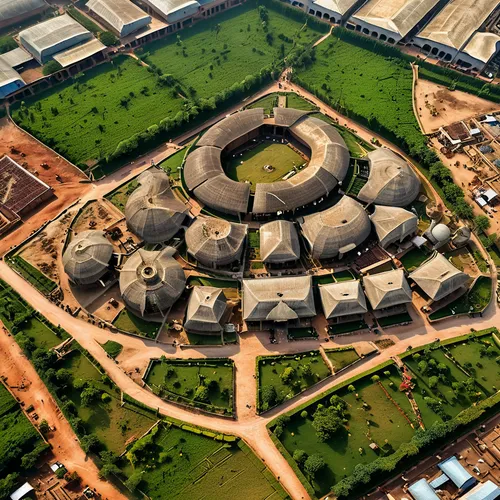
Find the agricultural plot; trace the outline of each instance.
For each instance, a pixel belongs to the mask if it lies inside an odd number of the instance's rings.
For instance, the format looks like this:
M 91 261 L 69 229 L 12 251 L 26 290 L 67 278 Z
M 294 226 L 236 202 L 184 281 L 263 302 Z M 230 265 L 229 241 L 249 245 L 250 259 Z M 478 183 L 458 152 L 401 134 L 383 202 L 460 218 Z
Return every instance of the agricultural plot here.
M 258 382 L 258 411 L 265 411 L 278 405 L 300 393 L 312 385 L 331 375 L 330 369 L 325 363 L 318 350 L 305 353 L 298 353 L 294 355 L 268 356 L 260 356 L 257 360 Z
M 199 407 L 209 411 L 214 411 L 231 414 L 233 410 L 233 385 L 234 369 L 232 360 L 221 358 L 222 359 L 199 360 L 194 359 L 186 360 L 165 359 L 153 361 L 145 379 L 146 383 L 160 396 L 180 403 Z
M 338 481 L 352 473 L 356 465 L 369 463 L 379 456 L 391 455 L 402 443 L 410 440 L 414 433 L 413 420 L 410 404 L 399 396 L 396 398 L 390 385 L 394 377 L 397 382 L 396 372 L 392 373 L 392 368 L 386 367 L 373 375 L 360 378 L 348 386 L 343 386 L 319 400 L 315 401 L 291 415 L 289 422 L 275 433 L 288 453 L 296 458 L 299 466 L 305 473 L 306 478 L 313 487 L 318 497 L 327 494 Z M 326 465 L 315 475 L 307 472 L 307 464 L 301 463 L 301 457 L 319 455 Z M 332 426 L 326 425 L 325 420 L 337 423 Z M 378 445 L 378 450 L 371 449 L 370 444 Z M 348 419 L 346 424 L 341 423 L 343 418 Z M 385 371 L 389 371 L 389 376 L 385 375 Z M 296 450 L 303 450 L 304 455 Z
M 248 75 L 256 75 L 263 69 L 286 57 L 296 45 L 306 46 L 312 44 L 321 36 L 318 31 L 275 10 L 271 2 L 267 3 L 267 16 L 262 15 L 253 0 L 235 9 L 231 9 L 216 16 L 205 20 L 178 34 L 176 38 L 170 37 L 149 44 L 144 47 L 145 61 L 153 64 L 164 72 L 172 75 L 190 95 L 208 99 L 240 82 Z
M 85 73 L 52 88 L 26 101 L 12 113 L 16 123 L 31 133 L 39 140 L 52 147 L 59 153 L 75 163 L 86 167 L 114 152 L 119 142 L 147 129 L 167 117 L 173 118 L 178 112 L 183 110 L 184 99 L 160 83 L 157 77 L 130 57 L 120 56 L 111 61 L 91 69 Z
M 263 141 L 257 145 L 230 159 L 224 167 L 228 177 L 236 181 L 250 183 L 252 192 L 254 192 L 257 183 L 271 183 L 279 180 L 286 174 L 291 171 L 296 167 L 300 167 L 306 163 L 304 158 L 287 145 L 269 141 Z M 264 169 L 267 166 L 269 170 Z
M 58 394 L 63 403 L 63 409 L 70 417 L 70 422 L 74 416 L 81 419 L 81 426 L 87 434 L 95 435 L 105 448 L 118 454 L 123 451 L 127 442 L 132 439 L 138 438 L 152 426 L 154 421 L 150 413 L 143 411 L 139 408 L 130 409 L 127 405 L 122 406 L 119 391 L 90 361 L 85 355 L 76 349 L 69 354 L 57 365 L 57 369 L 64 368 L 69 380 L 65 380 L 65 385 L 58 387 Z
M 351 347 L 346 348 L 325 349 L 325 353 L 328 358 L 332 363 L 334 372 L 336 372 L 355 362 L 360 359 L 360 358 L 355 349 Z
M 133 314 L 125 308 L 118 315 L 113 322 L 113 325 L 118 329 L 140 336 L 154 339 L 158 333 L 160 327 L 160 323 L 150 322 L 145 320 Z
M 135 453 L 125 455 L 129 462 L 123 461 L 122 469 L 125 476 L 140 479 L 135 486 L 153 500 L 195 498 L 202 498 L 206 500 L 228 500 L 244 496 L 250 500 L 278 500 L 287 496 L 265 466 L 244 443 L 233 438 L 229 443 L 214 439 L 214 434 L 198 429 L 185 430 L 169 424 L 161 426 L 153 437 L 151 445 Z M 133 466 L 130 459 L 134 461 Z M 154 467 L 149 466 L 154 463 Z

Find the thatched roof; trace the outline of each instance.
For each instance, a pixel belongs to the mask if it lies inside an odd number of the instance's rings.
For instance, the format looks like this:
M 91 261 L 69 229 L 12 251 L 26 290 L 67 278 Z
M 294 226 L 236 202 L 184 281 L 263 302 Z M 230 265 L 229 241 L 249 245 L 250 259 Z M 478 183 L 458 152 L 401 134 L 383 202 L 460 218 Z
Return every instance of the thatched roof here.
M 88 230 L 80 233 L 71 240 L 63 255 L 63 263 L 65 271 L 72 282 L 78 285 L 88 285 L 96 283 L 106 272 L 113 252 L 113 245 L 107 240 L 103 231 L 93 230 Z
M 375 227 L 376 232 L 381 246 L 385 248 L 392 243 L 401 241 L 408 236 L 416 232 L 418 225 L 418 217 L 413 213 L 402 208 L 396 207 L 376 206 L 374 212 L 370 218 Z
M 457 290 L 464 285 L 470 280 L 469 276 L 455 267 L 446 257 L 436 251 L 433 255 L 408 276 L 413 279 L 422 290 L 432 299 L 437 301 L 447 296 Z
M 363 284 L 366 296 L 374 310 L 383 309 L 411 302 L 412 298 L 411 290 L 404 275 L 404 271 L 399 269 L 366 276 L 363 279 Z
M 129 229 L 148 243 L 161 243 L 169 240 L 176 234 L 184 223 L 189 210 L 181 201 L 177 199 L 171 189 L 168 176 L 165 172 L 157 170 L 147 170 L 138 177 L 139 187 L 130 195 L 125 208 L 125 215 Z
M 213 217 L 198 217 L 188 229 L 185 236 L 188 252 L 199 262 L 208 267 L 213 267 L 214 264 L 220 266 L 229 264 L 239 259 L 243 251 L 245 239 L 247 231 L 247 225 L 235 223 Z
M 286 108 L 274 107 L 273 110 L 274 120 L 276 125 L 284 127 L 290 127 L 297 121 L 302 117 L 307 114 L 307 111 L 299 110 L 291 108 Z
M 316 315 L 312 286 L 312 278 L 308 275 L 298 277 L 268 278 L 263 279 L 243 280 L 243 318 L 247 321 L 286 321 L 295 319 L 312 317 Z
M 293 223 L 289 221 L 281 220 L 277 220 L 260 226 L 260 255 L 263 261 L 273 263 L 277 263 L 295 261 L 300 258 L 300 246 L 297 231 Z
M 208 286 L 195 286 L 192 291 L 189 299 L 184 327 L 188 332 L 213 333 L 218 333 L 222 331 L 223 327 L 222 323 L 227 307 L 227 300 L 222 289 Z
M 370 163 L 370 169 L 368 181 L 362 188 L 357 196 L 358 199 L 367 203 L 372 203 L 380 205 L 403 207 L 409 205 L 418 196 L 420 189 L 420 181 L 410 165 L 403 159 L 390 150 L 385 148 L 380 148 L 368 153 L 367 158 Z
M 371 227 L 369 218 L 361 204 L 345 195 L 337 204 L 327 210 L 303 217 L 302 231 L 310 246 L 313 257 L 321 259 L 331 258 L 341 253 L 346 253 L 362 243 L 370 235 Z
M 366 300 L 360 282 L 356 280 L 352 280 L 322 285 L 319 287 L 322 305 L 326 319 L 358 314 L 363 314 L 367 312 Z
M 177 300 L 183 292 L 186 281 L 182 267 L 173 257 L 175 250 L 171 247 L 167 247 L 160 251 L 148 251 L 141 249 L 137 250 L 125 263 L 121 271 L 119 283 L 120 291 L 125 303 L 132 311 L 141 316 L 164 315 Z

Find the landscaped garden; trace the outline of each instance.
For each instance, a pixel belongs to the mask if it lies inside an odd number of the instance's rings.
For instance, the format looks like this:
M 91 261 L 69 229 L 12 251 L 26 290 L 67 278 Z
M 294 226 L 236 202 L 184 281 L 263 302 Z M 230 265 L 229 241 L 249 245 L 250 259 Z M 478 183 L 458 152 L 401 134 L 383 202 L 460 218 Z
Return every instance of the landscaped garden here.
M 166 422 L 154 428 L 152 432 L 134 444 L 119 463 L 126 486 L 132 491 L 139 490 L 154 500 L 194 498 L 209 500 L 234 499 L 243 495 L 249 500 L 275 500 L 289 498 L 262 461 L 241 441 L 231 436 L 226 436 L 175 422 Z
M 331 375 L 330 369 L 324 361 L 319 351 L 313 351 L 290 355 L 262 356 L 257 358 L 258 387 L 257 408 L 259 412 L 266 411 L 278 405 L 302 392 L 312 385 Z
M 135 190 L 139 185 L 136 177 L 134 179 L 110 192 L 105 197 L 123 213 L 125 209 L 126 204 L 130 196 Z
M 103 348 L 108 355 L 114 359 L 122 352 L 123 348 L 122 344 L 119 343 L 114 341 L 109 340 L 102 344 Z
M 233 403 L 234 364 L 232 360 L 225 358 L 212 358 L 208 360 L 189 359 L 185 360 L 163 358 L 159 360 L 153 360 L 145 376 L 145 381 L 152 390 L 162 398 L 183 404 L 200 408 L 207 411 L 229 415 L 233 413 Z
M 157 335 L 160 327 L 160 323 L 147 321 L 135 315 L 125 308 L 118 314 L 118 315 L 113 322 L 113 326 L 120 330 L 140 336 L 154 339 Z
M 236 181 L 250 183 L 252 192 L 255 191 L 255 187 L 257 183 L 270 183 L 280 180 L 283 176 L 296 168 L 299 168 L 306 163 L 303 157 L 286 144 L 270 141 L 263 141 L 258 144 L 232 158 L 226 163 L 225 168 L 228 177 Z
M 334 373 L 346 367 L 359 360 L 360 358 L 356 351 L 353 347 L 347 347 L 345 348 L 339 348 L 325 349 L 325 353 L 328 358 L 331 362 L 333 367 Z

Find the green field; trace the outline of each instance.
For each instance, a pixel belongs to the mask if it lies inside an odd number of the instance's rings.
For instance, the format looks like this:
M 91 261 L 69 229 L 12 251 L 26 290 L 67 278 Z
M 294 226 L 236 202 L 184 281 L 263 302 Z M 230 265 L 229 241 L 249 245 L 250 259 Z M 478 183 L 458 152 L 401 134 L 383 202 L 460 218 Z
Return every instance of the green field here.
M 102 346 L 106 353 L 114 359 L 115 358 L 120 354 L 123 349 L 123 345 L 117 342 L 108 340 L 103 344 L 102 345 Z
M 249 182 L 251 185 L 251 191 L 254 192 L 257 183 L 271 183 L 279 180 L 295 167 L 299 167 L 306 163 L 304 159 L 290 147 L 285 144 L 276 143 L 271 141 L 264 141 L 251 149 L 244 151 L 242 154 L 230 159 L 225 165 L 225 170 L 229 178 L 241 182 Z M 263 169 L 265 165 L 271 165 L 275 170 L 271 172 L 267 172 Z
M 292 355 L 270 356 L 262 356 L 258 358 L 258 391 L 259 411 L 265 411 L 284 402 L 305 390 L 312 385 L 331 375 L 330 369 L 325 363 L 319 351 L 313 351 Z
M 275 500 L 287 498 L 285 493 L 263 463 L 257 458 L 245 444 L 240 441 L 225 443 L 200 434 L 198 428 L 191 431 L 180 429 L 169 424 L 161 427 L 155 436 L 152 446 L 142 450 L 139 461 L 133 466 L 129 463 L 123 463 L 123 473 L 129 477 L 135 473 L 142 473 L 138 489 L 144 492 L 152 500 L 179 499 L 229 500 L 244 497 L 249 500 Z
M 287 100 L 286 104 L 287 108 L 291 108 L 296 109 L 307 111 L 315 111 L 318 109 L 317 106 L 294 93 L 287 93 L 286 96 Z
M 265 114 L 272 114 L 273 108 L 278 106 L 278 93 L 273 93 L 262 98 L 254 102 L 247 106 L 248 109 L 263 108 Z
M 130 409 L 127 405 L 122 406 L 119 391 L 110 384 L 103 381 L 103 376 L 91 362 L 78 349 L 66 356 L 57 366 L 57 370 L 62 367 L 70 371 L 72 379 L 68 386 L 58 389 L 58 395 L 62 401 L 71 401 L 76 410 L 76 415 L 81 421 L 86 434 L 92 434 L 96 436 L 106 449 L 119 454 L 124 450 L 126 442 L 134 438 L 138 438 L 153 425 L 154 421 L 151 415 L 147 412 L 141 412 L 139 408 Z M 83 406 L 81 395 L 88 385 L 97 388 L 100 393 L 98 398 L 89 406 Z M 102 400 L 102 394 L 109 394 L 108 402 Z M 82 389 L 77 384 L 84 384 Z
M 182 163 L 186 154 L 186 149 L 182 149 L 161 162 L 158 166 L 164 170 L 169 174 L 172 179 L 177 180 L 179 179 L 179 169 L 182 165 Z
M 136 335 L 154 339 L 158 333 L 160 327 L 160 323 L 146 321 L 124 308 L 113 322 L 113 325 L 117 328 Z
M 248 75 L 254 75 L 290 53 L 294 43 L 304 46 L 309 45 L 319 38 L 320 34 L 314 29 L 273 9 L 271 3 L 267 4 L 268 18 L 265 29 L 255 2 L 251 1 L 236 8 L 207 19 L 181 32 L 175 37 L 168 37 L 144 46 L 144 52 L 149 54 L 146 58 L 147 62 L 174 76 L 188 92 L 192 88 L 197 98 L 213 98 L 215 94 L 219 93 L 242 81 Z
M 28 262 L 19 255 L 15 255 L 10 258 L 6 258 L 6 262 L 14 269 L 20 273 L 23 277 L 27 281 L 44 295 L 48 295 L 57 288 L 57 284 Z
M 125 207 L 129 197 L 139 185 L 136 177 L 129 182 L 119 187 L 106 195 L 106 199 L 107 199 L 114 205 L 124 214 Z
M 354 348 L 350 347 L 351 348 L 341 348 L 325 349 L 325 353 L 328 358 L 332 363 L 335 372 L 336 372 L 360 359 L 359 356 Z
M 160 361 L 154 361 L 145 380 L 150 387 L 161 396 L 185 404 L 198 406 L 209 410 L 213 407 L 220 408 L 232 414 L 233 400 L 233 363 L 230 359 L 193 360 L 174 360 L 164 359 Z
M 413 248 L 405 254 L 399 259 L 407 271 L 410 272 L 414 270 L 422 264 L 426 260 L 430 257 L 422 250 L 417 248 Z
M 37 348 L 42 347 L 46 349 L 50 349 L 60 344 L 70 336 L 66 334 L 57 333 L 37 318 L 37 317 L 33 317 L 26 320 L 20 327 L 21 332 L 31 338 Z

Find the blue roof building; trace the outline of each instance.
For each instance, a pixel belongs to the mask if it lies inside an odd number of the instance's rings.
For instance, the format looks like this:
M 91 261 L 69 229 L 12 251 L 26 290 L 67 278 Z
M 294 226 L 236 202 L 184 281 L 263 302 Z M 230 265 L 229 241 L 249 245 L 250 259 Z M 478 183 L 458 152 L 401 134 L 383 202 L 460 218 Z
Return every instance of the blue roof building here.
M 427 483 L 426 479 L 422 478 L 416 482 L 411 485 L 408 490 L 412 497 L 416 500 L 440 500 L 436 494 L 431 486 Z
M 461 497 L 461 500 L 494 500 L 500 497 L 500 488 L 496 484 L 489 480 L 488 481 L 478 484 L 467 493 Z
M 451 481 L 461 490 L 466 490 L 471 487 L 475 484 L 477 480 L 463 467 L 455 456 L 452 456 L 437 465 L 441 471 L 448 476 Z

